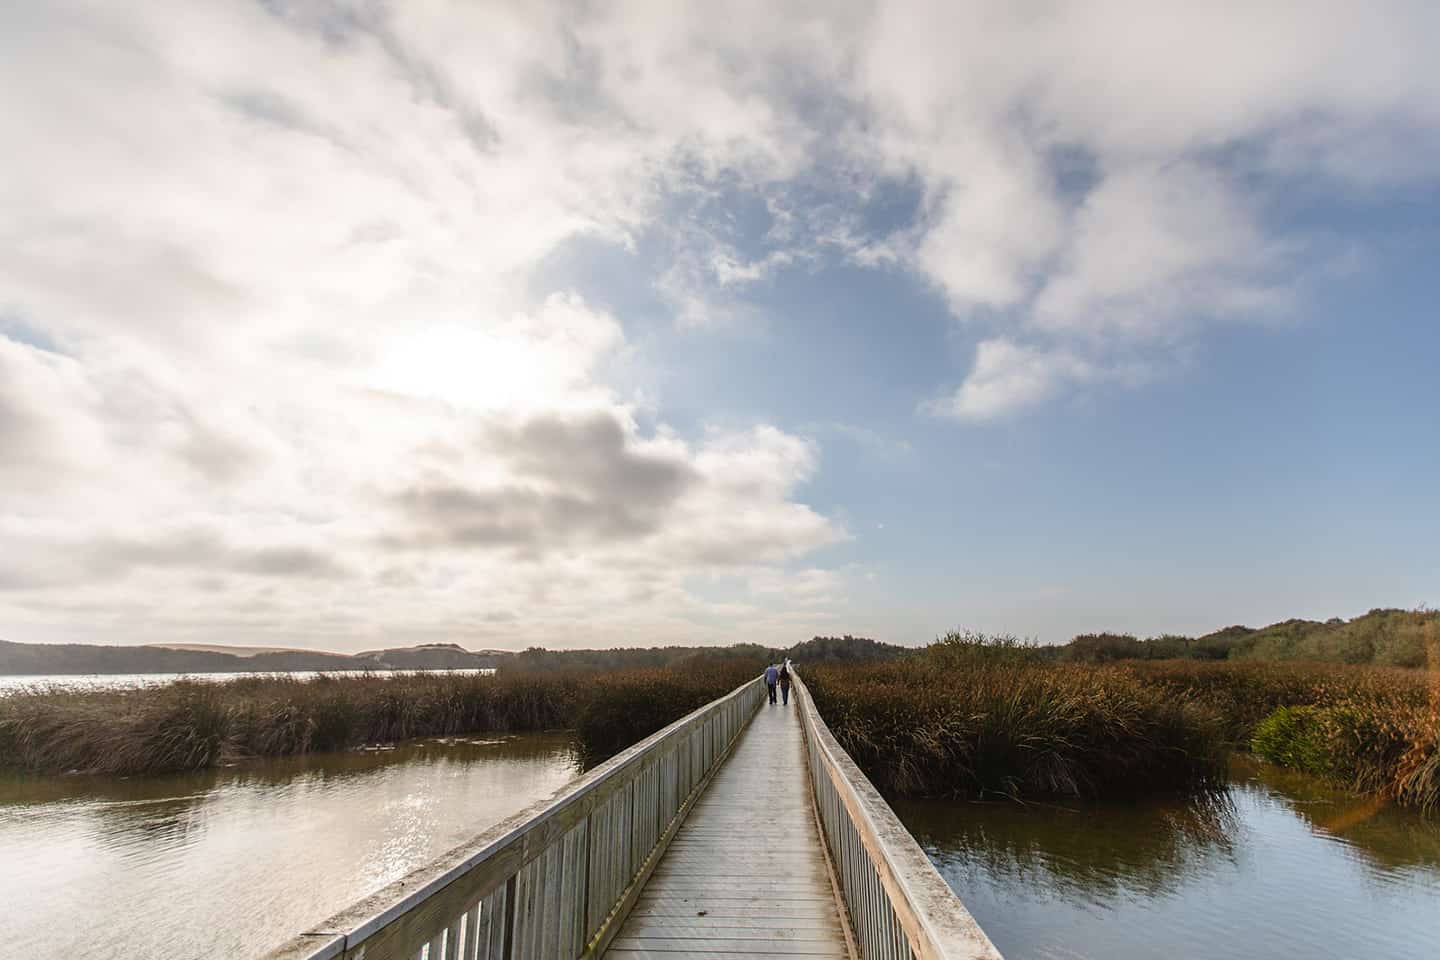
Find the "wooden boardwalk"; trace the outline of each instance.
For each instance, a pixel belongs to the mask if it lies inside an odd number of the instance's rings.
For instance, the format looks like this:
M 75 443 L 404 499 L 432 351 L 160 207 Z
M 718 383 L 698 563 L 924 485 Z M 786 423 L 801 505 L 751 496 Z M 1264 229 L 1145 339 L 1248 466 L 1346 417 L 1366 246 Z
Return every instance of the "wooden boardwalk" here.
M 793 690 L 789 706 L 762 704 L 733 751 L 687 817 L 604 956 L 672 960 L 684 957 L 800 956 L 851 959 L 813 808 L 801 725 Z
M 552 795 L 270 951 L 268 960 L 583 960 L 588 957 L 739 960 L 762 956 L 854 960 L 1003 960 L 880 794 L 835 740 L 798 676 L 790 705 L 767 705 L 757 676 L 588 771 Z

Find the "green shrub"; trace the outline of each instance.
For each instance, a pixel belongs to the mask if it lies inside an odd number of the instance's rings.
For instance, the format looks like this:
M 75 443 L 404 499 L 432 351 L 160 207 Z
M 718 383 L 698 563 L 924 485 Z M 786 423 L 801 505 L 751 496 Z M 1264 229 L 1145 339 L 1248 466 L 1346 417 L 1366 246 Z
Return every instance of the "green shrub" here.
M 1324 740 L 1324 731 L 1320 709 L 1313 706 L 1282 707 L 1276 709 L 1257 724 L 1251 740 L 1251 748 L 1257 754 L 1273 763 L 1315 774 L 1328 774 L 1332 772 L 1333 764 L 1331 754 Z

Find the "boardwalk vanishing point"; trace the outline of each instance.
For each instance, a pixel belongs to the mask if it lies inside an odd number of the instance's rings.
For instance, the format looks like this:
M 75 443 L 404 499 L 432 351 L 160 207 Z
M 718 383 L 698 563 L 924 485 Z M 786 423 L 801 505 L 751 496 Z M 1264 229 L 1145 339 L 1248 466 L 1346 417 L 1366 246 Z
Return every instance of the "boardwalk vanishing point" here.
M 1000 960 L 1000 955 L 872 785 L 835 741 L 798 677 L 789 704 L 769 704 L 758 677 L 603 763 L 542 801 L 267 955 L 272 960 L 536 960 L 803 957 L 869 960 Z

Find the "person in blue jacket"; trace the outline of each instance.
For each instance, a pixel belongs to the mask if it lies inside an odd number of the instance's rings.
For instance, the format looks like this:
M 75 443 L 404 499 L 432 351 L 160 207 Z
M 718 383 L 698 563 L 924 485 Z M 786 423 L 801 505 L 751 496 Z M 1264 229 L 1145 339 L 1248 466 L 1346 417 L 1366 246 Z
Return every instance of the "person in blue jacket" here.
M 773 704 L 777 703 L 776 688 L 779 678 L 779 673 L 775 665 L 771 664 L 766 669 L 764 675 L 764 679 L 768 689 L 769 703 Z

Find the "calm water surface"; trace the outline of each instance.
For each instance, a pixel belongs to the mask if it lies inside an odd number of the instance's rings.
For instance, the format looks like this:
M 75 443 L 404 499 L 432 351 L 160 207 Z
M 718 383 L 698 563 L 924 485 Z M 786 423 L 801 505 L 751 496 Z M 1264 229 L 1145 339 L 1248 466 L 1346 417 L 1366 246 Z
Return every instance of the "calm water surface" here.
M 551 734 L 490 740 L 431 740 L 386 749 L 258 762 L 220 771 L 159 778 L 114 779 L 82 777 L 0 779 L 0 957 L 34 960 L 127 956 L 171 960 L 202 957 L 254 957 L 553 791 L 578 773 L 567 734 Z
M 1440 823 L 1333 791 L 1309 778 L 1243 759 L 1234 765 L 1228 793 L 1212 802 L 1158 802 L 1073 809 L 1002 804 L 896 803 L 897 812 L 1006 958 L 1121 960 L 1152 957 L 1263 960 L 1286 958 L 1440 958 Z
M 364 675 L 368 671 L 275 671 L 253 672 L 234 672 L 102 674 L 4 675 L 0 675 L 0 696 L 31 690 L 59 689 L 72 690 L 120 689 L 162 686 L 182 679 L 206 682 L 221 682 L 250 677 L 286 677 L 303 680 L 310 680 L 322 675 Z M 445 673 L 450 674 L 494 674 L 494 668 L 458 668 L 442 670 L 421 670 L 373 671 L 376 675 Z

